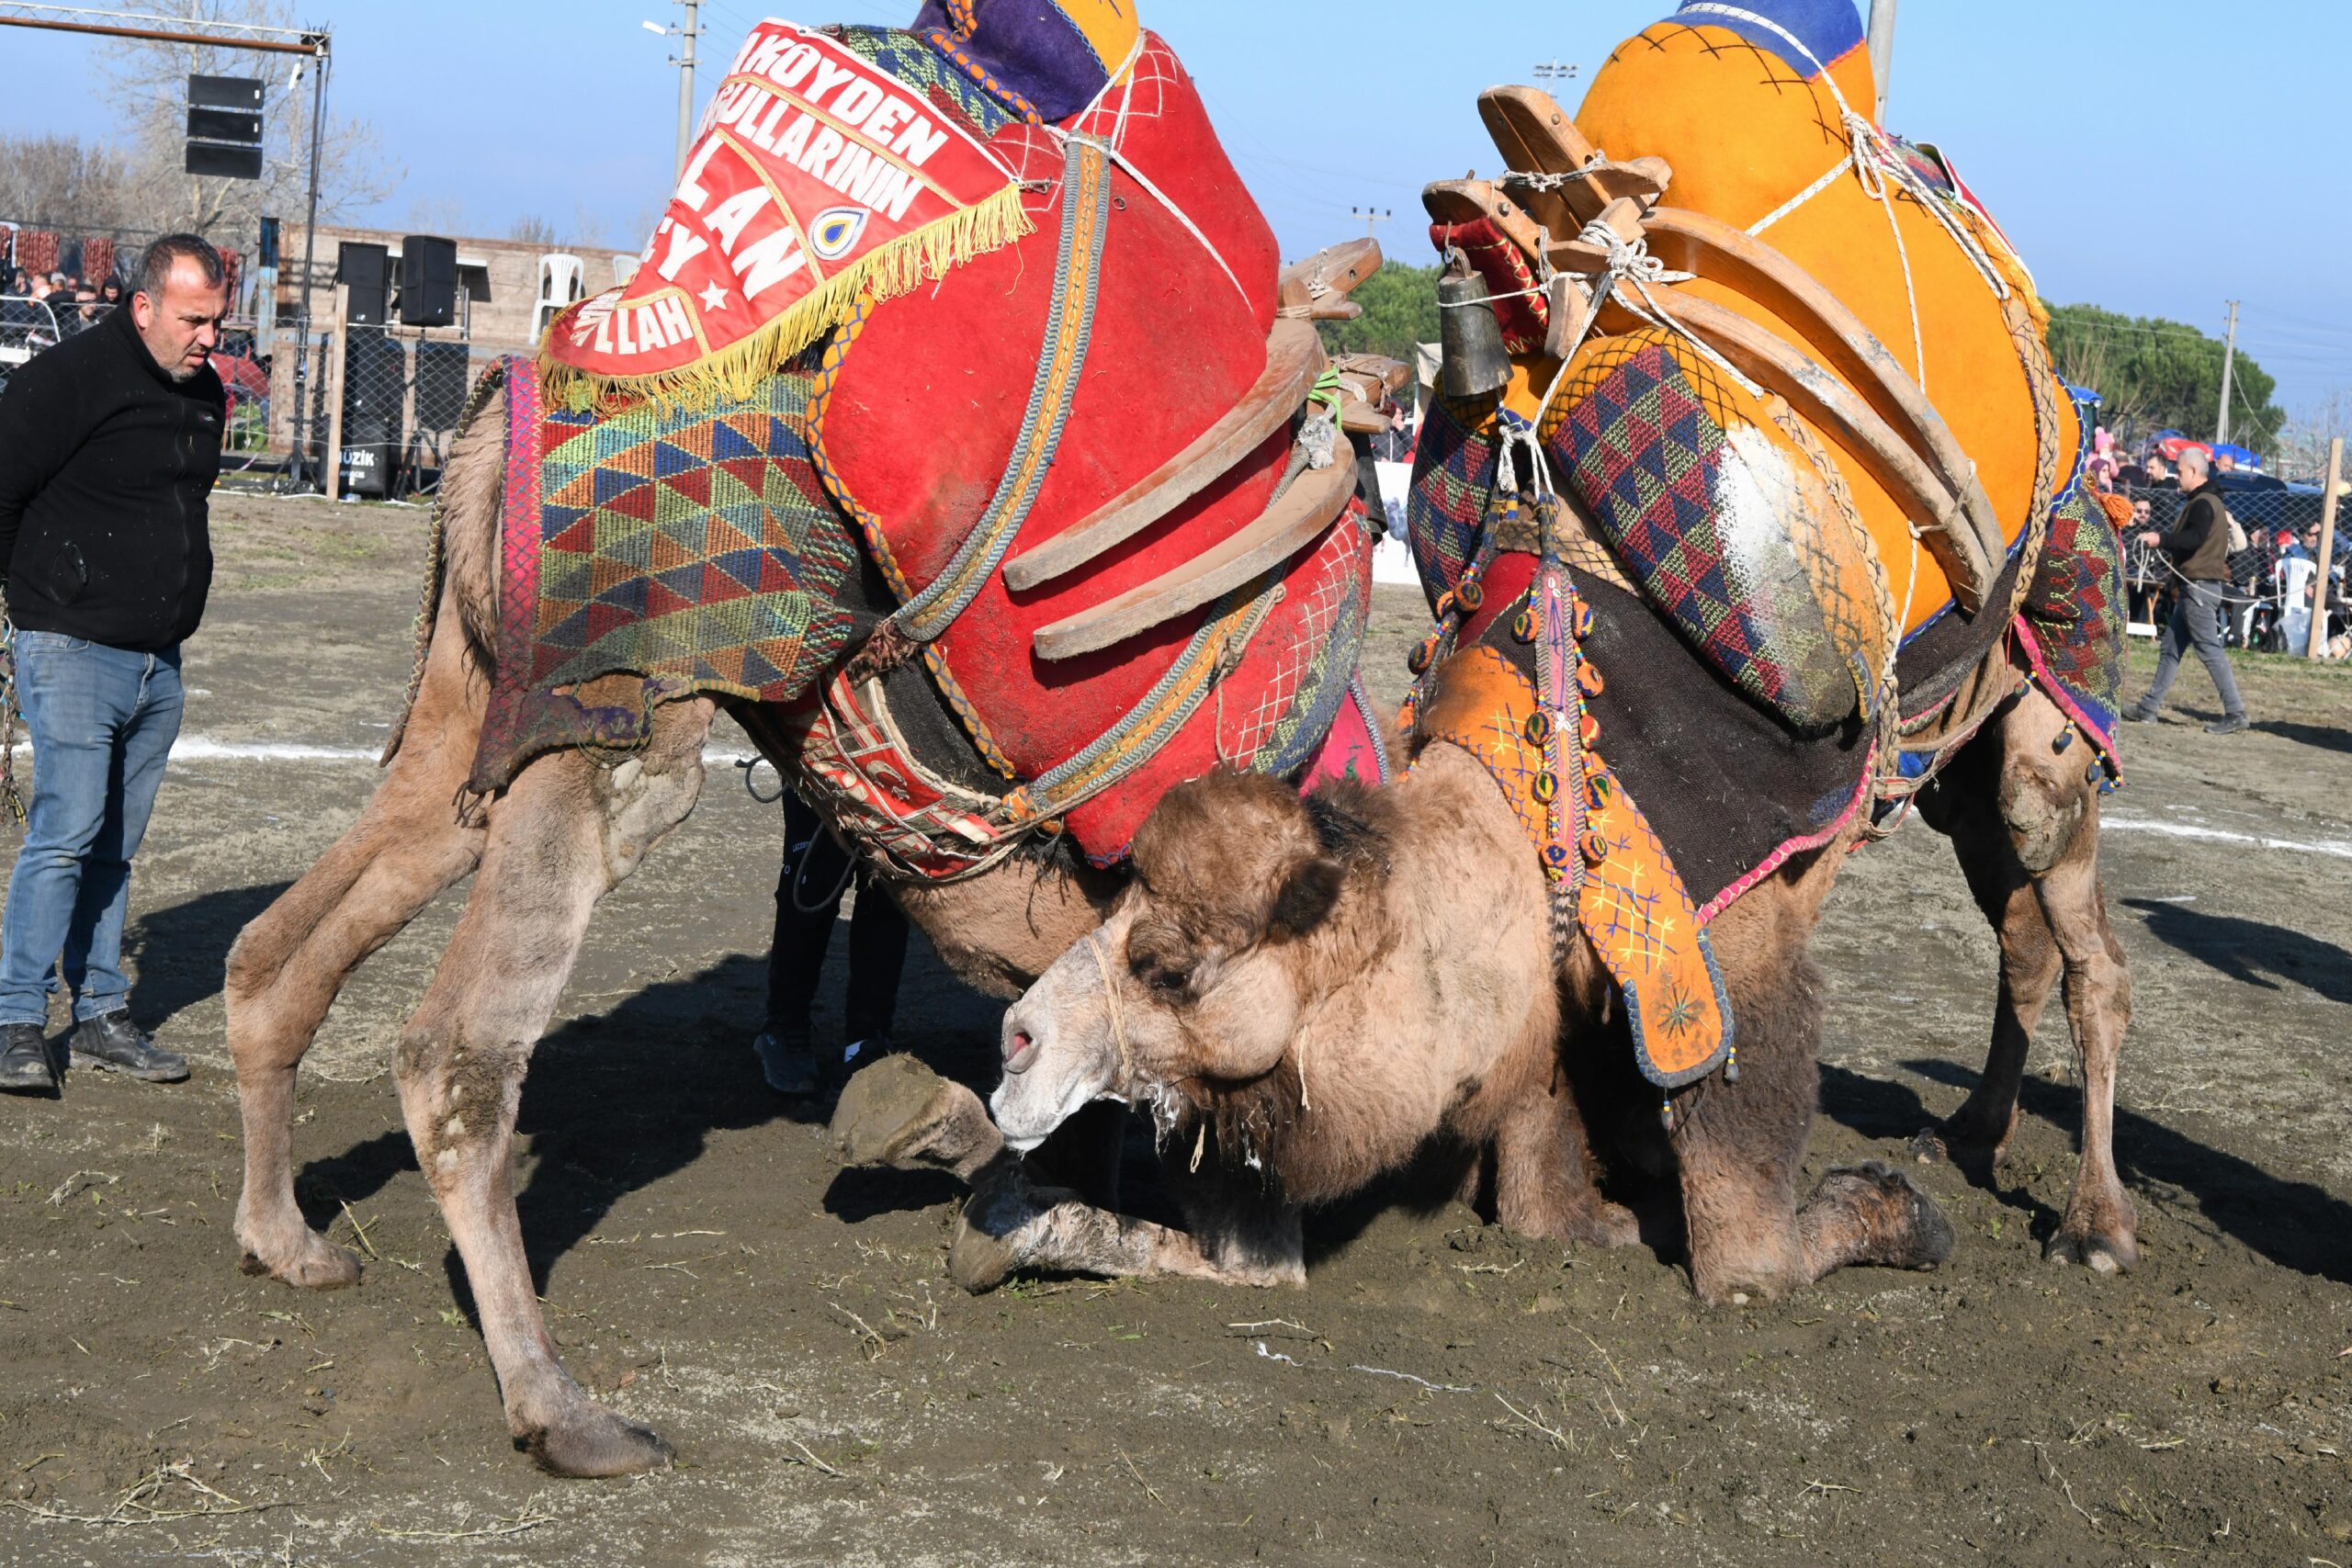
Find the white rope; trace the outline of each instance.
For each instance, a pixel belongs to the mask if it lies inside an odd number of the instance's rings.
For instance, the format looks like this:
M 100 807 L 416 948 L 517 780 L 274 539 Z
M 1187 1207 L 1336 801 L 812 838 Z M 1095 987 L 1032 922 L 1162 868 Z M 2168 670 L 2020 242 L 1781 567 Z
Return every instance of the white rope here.
M 1836 103 L 1852 147 L 1848 160 L 1748 231 L 1758 234 L 1830 186 L 1849 164 L 1854 169 L 1865 195 L 1886 212 L 1904 274 L 1914 336 L 1916 378 L 1923 392 L 1928 383 L 1916 285 L 1899 220 L 1887 189 L 1890 184 L 1910 194 L 1920 208 L 1943 228 L 2001 301 L 2010 298 L 2010 287 L 1973 234 L 1948 211 L 1939 194 L 1894 150 L 1883 130 L 1851 107 L 1826 65 L 1795 35 L 1774 20 L 1743 7 L 1703 0 L 1683 6 L 1683 13 L 1713 14 L 1758 27 L 1781 39 L 1812 66 Z
M 1541 297 L 1546 291 L 1541 286 L 1533 288 L 1504 293 L 1487 295 L 1462 300 L 1439 300 L 1438 309 L 1460 309 L 1475 305 L 1484 305 L 1524 298 Z
M 1142 188 L 1175 218 L 1217 265 L 1246 303 L 1251 298 L 1224 256 L 1187 213 L 1161 190 L 1116 146 L 1103 146 L 1102 150 L 1108 157 L 1127 172 Z
M 1747 231 L 1752 236 L 1758 236 L 1835 185 L 1843 175 L 1856 164 L 1851 151 L 1812 185 L 1750 227 Z
M 1577 339 L 1562 352 L 1559 367 L 1539 402 L 1532 423 L 1538 427 L 1566 378 L 1576 354 L 1594 329 L 1601 303 L 1613 299 L 1637 319 L 1683 338 L 1706 360 L 1754 397 L 1763 397 L 1763 389 L 1703 340 L 1679 324 L 1650 291 L 1650 287 L 1689 281 L 1697 275 L 1668 269 L 1662 259 L 1649 254 L 1645 238 L 1626 242 L 1597 219 L 1583 229 L 1579 241 L 1603 248 L 1607 255 L 1607 270 L 1599 276 L 1590 306 Z

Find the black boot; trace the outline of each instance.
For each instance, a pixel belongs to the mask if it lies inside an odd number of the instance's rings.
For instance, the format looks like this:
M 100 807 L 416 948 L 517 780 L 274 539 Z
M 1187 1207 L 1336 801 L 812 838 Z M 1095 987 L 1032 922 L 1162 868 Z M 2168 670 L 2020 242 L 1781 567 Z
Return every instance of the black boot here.
M 133 1023 L 127 1010 L 119 1010 L 78 1024 L 72 1037 L 72 1055 L 88 1066 L 106 1070 L 119 1071 L 145 1081 L 163 1083 L 183 1081 L 190 1076 L 185 1057 L 156 1047 Z
M 12 1092 L 53 1093 L 60 1088 L 55 1064 L 49 1048 L 43 1026 L 36 1024 L 16 1023 L 5 1027 L 5 1044 L 0 1044 L 0 1090 Z

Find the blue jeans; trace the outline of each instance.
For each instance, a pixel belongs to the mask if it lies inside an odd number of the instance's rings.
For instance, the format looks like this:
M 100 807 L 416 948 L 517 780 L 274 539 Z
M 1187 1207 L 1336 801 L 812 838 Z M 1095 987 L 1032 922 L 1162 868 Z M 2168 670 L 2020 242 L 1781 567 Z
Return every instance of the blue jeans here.
M 2244 717 L 2244 705 L 2222 637 L 2220 618 L 2224 589 L 2219 582 L 2190 581 L 2184 583 L 2161 641 L 2157 668 L 2149 688 L 2136 705 L 2141 712 L 2152 717 L 2159 711 L 2178 673 L 2185 655 L 2193 649 L 2205 666 L 2229 718 Z
M 16 637 L 17 694 L 35 752 L 27 834 L 10 881 L 0 934 L 0 1024 L 47 1023 L 48 998 L 61 959 L 76 1021 L 87 1021 L 127 1007 L 129 985 L 119 966 L 131 861 L 143 837 L 183 713 L 179 649 L 153 654 L 131 652 L 47 632 L 21 631 Z

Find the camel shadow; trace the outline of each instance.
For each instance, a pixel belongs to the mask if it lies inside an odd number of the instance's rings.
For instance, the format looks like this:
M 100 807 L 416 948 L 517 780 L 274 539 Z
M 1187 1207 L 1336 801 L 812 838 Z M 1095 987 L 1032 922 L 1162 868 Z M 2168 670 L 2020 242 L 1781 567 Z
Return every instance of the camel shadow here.
M 2149 1117 L 2119 1105 L 2115 1112 L 2114 1150 L 2119 1174 L 2129 1187 L 2171 1189 L 2193 1200 L 2205 1223 L 2281 1268 L 2352 1285 L 2352 1254 L 2341 1238 L 2352 1234 L 2352 1205 L 2309 1182 L 2281 1179 L 2250 1161 L 2207 1145 Z M 1905 1138 L 1939 1120 L 1910 1088 L 1823 1064 L 1822 1103 L 1824 1112 L 1867 1138 Z M 2081 1095 L 2075 1087 L 2029 1077 L 2021 1087 L 2021 1110 L 2079 1136 Z M 2030 1234 L 2045 1241 L 2061 1216 L 2018 1184 L 2002 1185 L 1997 1172 L 1965 1170 L 1971 1181 L 2031 1214 Z M 1964 1066 L 1939 1059 L 1913 1059 L 1901 1065 L 1924 1077 L 1960 1089 L 1973 1088 L 1977 1076 Z
M 128 1000 L 134 1018 L 153 1030 L 180 1012 L 220 994 L 227 955 L 241 931 L 279 897 L 292 884 L 280 882 L 204 893 L 170 907 L 150 911 L 132 923 L 125 934 L 125 955 L 135 962 L 136 976 Z
M 2149 932 L 2166 944 L 2204 963 L 2235 982 L 2278 991 L 2281 980 L 2292 982 L 2330 1001 L 2352 1004 L 2352 953 L 2335 944 L 2281 926 L 2201 911 L 2193 907 L 2129 897 L 2120 902 L 2143 915 Z
M 2314 725 L 2287 720 L 2262 720 L 2252 724 L 2255 731 L 2275 736 L 2325 750 L 2352 753 L 2352 728 Z

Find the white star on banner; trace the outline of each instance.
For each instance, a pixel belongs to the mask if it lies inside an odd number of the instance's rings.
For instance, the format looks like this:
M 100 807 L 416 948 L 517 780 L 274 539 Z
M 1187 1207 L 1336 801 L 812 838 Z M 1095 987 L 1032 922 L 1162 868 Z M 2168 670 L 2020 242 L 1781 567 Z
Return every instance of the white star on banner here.
M 729 289 L 715 283 L 702 292 L 700 298 L 706 310 L 716 310 L 724 307 L 729 299 Z

